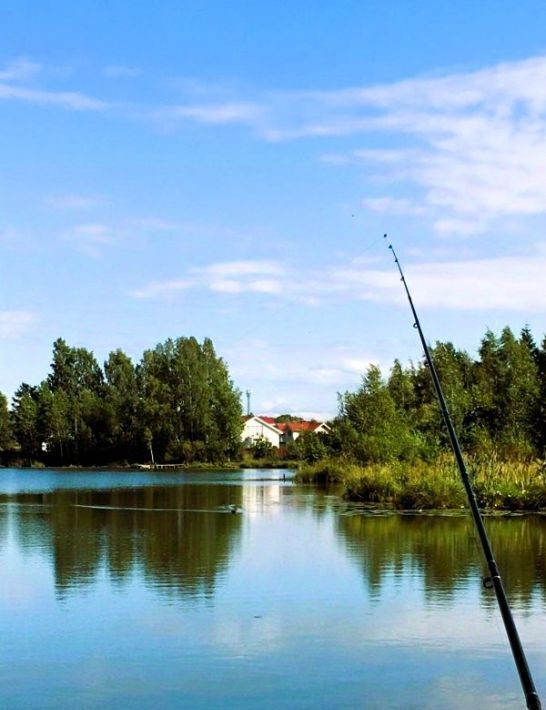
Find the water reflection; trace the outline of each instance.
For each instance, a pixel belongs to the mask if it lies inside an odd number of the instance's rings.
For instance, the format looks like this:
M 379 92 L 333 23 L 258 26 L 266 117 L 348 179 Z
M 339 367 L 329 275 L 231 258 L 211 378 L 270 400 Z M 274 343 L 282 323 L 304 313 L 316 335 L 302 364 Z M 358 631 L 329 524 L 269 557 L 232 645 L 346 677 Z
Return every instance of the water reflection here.
M 353 508 L 345 509 L 336 496 L 326 496 L 311 490 L 273 484 L 263 485 L 212 485 L 151 486 L 106 490 L 55 490 L 47 492 L 0 495 L 0 545 L 5 541 L 11 528 L 20 550 L 46 552 L 52 563 L 58 593 L 93 583 L 103 569 L 114 583 L 122 585 L 137 574 L 155 589 L 188 597 L 213 594 L 218 577 L 227 571 L 231 557 L 240 544 L 243 519 L 263 515 L 264 511 L 279 515 L 287 505 L 293 512 L 311 512 L 318 525 L 328 519 L 350 558 L 357 563 L 372 599 L 378 599 L 386 581 L 410 575 L 420 577 L 427 601 L 450 600 L 471 580 L 478 580 L 485 572 L 471 520 L 466 516 L 371 514 Z M 546 604 L 546 518 L 539 516 L 488 518 L 486 523 L 511 602 L 525 611 L 536 598 Z M 495 605 L 493 595 L 482 589 L 483 604 Z
M 483 605 L 477 604 L 482 568 L 470 521 L 464 516 L 410 516 L 367 512 L 310 487 L 296 486 L 260 472 L 251 482 L 192 477 L 163 486 L 151 475 L 148 483 L 107 489 L 103 474 L 87 474 L 91 488 L 66 487 L 56 490 L 39 479 L 33 493 L 14 490 L 0 496 L 0 549 L 4 573 L 0 590 L 0 629 L 7 655 L 0 669 L 4 707 L 129 707 L 256 708 L 295 709 L 365 707 L 521 707 L 520 691 L 503 630 L 495 623 L 494 598 L 482 589 Z M 532 516 L 486 520 L 539 687 L 546 688 L 546 662 L 542 630 L 546 619 L 545 518 Z M 231 514 L 229 506 L 241 506 L 242 513 Z
M 413 574 L 422 577 L 426 597 L 430 602 L 439 597 L 445 600 L 453 599 L 459 589 L 467 584 L 470 578 L 478 578 L 485 572 L 472 523 L 467 516 L 430 516 L 349 514 L 336 516 L 336 529 L 344 540 L 349 554 L 358 564 L 371 595 L 377 598 L 387 578 Z M 513 604 L 523 609 L 529 608 L 535 597 L 540 594 L 541 603 L 546 603 L 546 520 L 539 516 L 488 518 L 486 524 L 503 578 L 506 590 Z M 484 604 L 495 606 L 494 595 L 483 589 L 482 596 Z
M 241 487 L 201 486 L 124 488 L 108 491 L 57 491 L 35 494 L 18 494 L 4 498 L 5 505 L 0 509 L 0 533 L 5 539 L 8 519 L 19 546 L 23 551 L 46 551 L 53 561 L 56 589 L 62 594 L 73 587 L 81 587 L 94 581 L 104 568 L 114 582 L 122 584 L 138 572 L 152 586 L 163 591 L 189 596 L 212 594 L 218 577 L 226 570 L 231 555 L 239 542 L 242 517 L 230 512 L 242 503 Z

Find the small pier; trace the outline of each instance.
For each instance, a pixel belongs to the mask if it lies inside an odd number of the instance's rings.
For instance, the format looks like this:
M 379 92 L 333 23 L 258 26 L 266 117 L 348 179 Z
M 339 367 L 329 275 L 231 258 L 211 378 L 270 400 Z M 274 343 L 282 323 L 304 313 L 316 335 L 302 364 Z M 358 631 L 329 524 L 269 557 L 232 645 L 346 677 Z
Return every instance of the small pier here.
M 167 464 L 140 464 L 136 467 L 140 470 L 181 470 L 187 468 L 187 464 L 179 463 L 171 463 Z

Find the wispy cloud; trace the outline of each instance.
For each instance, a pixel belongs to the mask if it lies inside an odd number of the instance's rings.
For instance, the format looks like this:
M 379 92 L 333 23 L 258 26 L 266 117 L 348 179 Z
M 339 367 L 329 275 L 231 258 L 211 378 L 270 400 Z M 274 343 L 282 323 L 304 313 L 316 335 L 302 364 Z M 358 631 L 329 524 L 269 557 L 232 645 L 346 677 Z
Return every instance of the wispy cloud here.
M 240 261 L 214 263 L 205 267 L 192 268 L 180 279 L 175 279 L 163 282 L 152 282 L 143 287 L 132 292 L 133 296 L 140 299 L 151 299 L 155 298 L 172 299 L 182 292 L 192 289 L 203 289 L 224 294 L 238 294 L 250 292 L 266 294 L 277 294 L 281 290 L 283 281 L 284 267 L 277 262 L 264 260 L 246 260 Z
M 16 339 L 21 337 L 26 334 L 37 318 L 34 313 L 22 310 L 5 310 L 0 312 L 0 338 L 5 339 Z
M 231 125 L 236 124 L 255 127 L 264 123 L 263 119 L 267 109 L 265 105 L 253 102 L 235 101 L 227 101 L 218 103 L 184 104 L 163 107 L 153 112 L 153 117 L 162 122 L 168 121 L 172 123 L 189 120 L 195 122 L 216 125 Z
M 202 268 L 190 269 L 178 279 L 150 283 L 132 293 L 134 297 L 142 299 L 175 299 L 182 291 L 201 290 L 228 295 L 255 293 L 278 300 L 289 300 L 308 305 L 359 300 L 405 305 L 405 298 L 395 269 L 380 269 L 356 260 L 343 265 L 305 271 L 300 268 L 296 270 L 277 262 L 261 261 L 225 262 Z M 532 254 L 485 258 L 476 258 L 413 262 L 408 261 L 406 269 L 416 301 L 424 308 L 448 308 L 458 310 L 497 310 L 528 313 L 546 311 L 546 283 L 542 275 L 546 272 L 546 248 L 539 244 Z
M 38 63 L 30 61 L 24 58 L 19 58 L 7 63 L 0 71 L 0 81 L 15 82 L 28 80 L 39 74 L 42 69 L 42 65 Z
M 48 106 L 55 106 L 76 111 L 102 111 L 108 108 L 108 102 L 94 98 L 80 92 L 43 90 L 16 86 L 6 83 L 0 83 L 0 100 L 15 100 L 35 104 Z
M 542 168 L 546 159 L 546 56 L 504 64 L 482 70 L 433 78 L 414 79 L 380 86 L 301 95 L 299 99 L 306 109 L 297 111 L 285 129 L 277 128 L 275 136 L 278 140 L 324 135 L 377 134 L 380 147 L 358 150 L 350 154 L 325 154 L 323 162 L 340 164 L 356 159 L 370 174 L 388 178 L 401 185 L 419 189 L 420 214 L 427 212 L 434 230 L 441 235 L 452 234 L 470 235 L 484 231 L 507 217 L 523 217 L 546 214 L 546 183 Z M 368 209 L 379 211 L 383 208 L 391 214 L 402 213 L 402 204 L 380 197 L 364 203 Z M 409 149 L 381 147 L 382 135 L 414 142 Z
M 78 250 L 87 256 L 94 258 L 98 258 L 102 256 L 105 247 L 112 245 L 115 240 L 112 228 L 108 225 L 97 223 L 86 223 L 73 226 L 61 236 L 64 240 L 69 242 Z
M 404 198 L 397 198 L 389 196 L 382 196 L 384 197 L 365 198 L 361 201 L 364 207 L 374 212 L 401 215 L 422 215 L 426 213 L 426 209 L 422 205 L 418 204 L 411 200 Z
M 546 214 L 546 181 L 543 168 L 546 161 L 546 55 L 525 60 L 506 63 L 474 71 L 460 72 L 432 77 L 420 77 L 374 86 L 352 87 L 326 91 L 313 90 L 285 92 L 235 87 L 180 88 L 181 100 L 152 106 L 136 101 L 130 105 L 118 105 L 80 91 L 57 91 L 26 84 L 41 70 L 39 65 L 24 59 L 16 60 L 0 71 L 0 100 L 11 100 L 81 111 L 116 111 L 128 120 L 147 118 L 155 124 L 183 127 L 189 122 L 215 127 L 242 126 L 265 141 L 312 140 L 323 143 L 344 135 L 363 143 L 345 154 L 328 151 L 332 144 L 320 148 L 322 163 L 358 164 L 370 179 L 378 177 L 397 184 L 396 196 L 366 194 L 363 204 L 367 209 L 388 214 L 403 214 L 427 219 L 432 229 L 441 236 L 455 234 L 469 236 L 495 228 L 502 229 L 505 219 L 521 219 Z M 110 77 L 134 74 L 134 67 L 110 66 L 104 70 Z
M 10 248 L 27 248 L 30 240 L 29 235 L 25 232 L 10 226 L 4 227 L 0 226 L 0 246 Z
M 159 217 L 144 217 L 131 220 L 131 225 L 146 232 L 171 232 L 183 229 L 183 225 L 173 221 Z
M 103 70 L 103 75 L 108 78 L 112 79 L 123 78 L 133 78 L 142 75 L 142 70 L 137 67 L 132 66 L 120 65 L 108 65 Z
M 105 201 L 103 197 L 94 195 L 72 194 L 59 194 L 50 196 L 45 199 L 45 203 L 54 210 L 63 211 L 72 211 L 85 210 L 102 205 Z
M 342 165 L 357 161 L 371 175 L 379 176 L 420 191 L 418 206 L 387 196 L 367 197 L 364 204 L 369 210 L 401 214 L 428 215 L 433 228 L 439 235 L 454 234 L 469 235 L 482 232 L 506 217 L 523 217 L 546 214 L 546 183 L 542 167 L 546 160 L 546 56 L 476 70 L 435 77 L 417 78 L 375 86 L 322 91 L 274 92 L 247 92 L 244 100 L 234 95 L 228 100 L 165 108 L 160 111 L 174 119 L 206 123 L 246 125 L 265 140 L 282 141 L 309 138 L 326 140 L 341 136 L 374 136 L 374 148 L 366 147 L 348 154 L 322 153 L 321 162 Z M 386 147 L 394 139 L 410 145 L 409 149 Z
M 302 406 L 302 402 L 293 401 L 285 392 L 290 392 L 294 385 L 308 385 L 311 393 L 318 388 L 329 390 L 333 387 L 343 389 L 355 386 L 371 364 L 388 367 L 391 363 L 384 363 L 376 356 L 359 348 L 330 345 L 270 343 L 266 340 L 255 338 L 245 338 L 226 348 L 226 355 L 238 380 L 246 382 L 261 381 L 284 386 L 279 392 L 277 401 L 253 402 L 253 408 L 262 407 L 264 411 L 290 411 L 293 407 Z M 311 400 L 307 406 L 312 406 Z
M 497 310 L 528 313 L 546 311 L 546 284 L 542 276 L 546 267 L 546 253 L 541 249 L 535 255 L 514 256 L 407 264 L 406 269 L 415 301 L 423 308 L 446 308 L 458 310 Z M 401 304 L 405 305 L 405 296 L 400 287 L 398 276 L 393 270 L 349 268 L 331 272 L 331 282 L 340 292 L 359 299 Z
M 103 111 L 112 106 L 108 101 L 92 97 L 80 91 L 62 91 L 39 88 L 32 85 L 32 81 L 38 74 L 43 73 L 44 65 L 22 58 L 18 58 L 6 64 L 0 71 L 0 100 L 6 101 L 10 100 L 43 106 L 54 106 L 68 110 L 81 111 Z
M 188 279 L 174 279 L 160 282 L 156 281 L 148 283 L 147 285 L 131 292 L 132 296 L 138 299 L 153 299 L 172 300 L 180 293 L 196 287 L 195 281 Z
M 240 261 L 214 263 L 206 267 L 194 270 L 195 272 L 216 277 L 241 277 L 271 275 L 279 275 L 284 273 L 284 267 L 279 263 L 275 261 L 259 260 L 244 260 Z

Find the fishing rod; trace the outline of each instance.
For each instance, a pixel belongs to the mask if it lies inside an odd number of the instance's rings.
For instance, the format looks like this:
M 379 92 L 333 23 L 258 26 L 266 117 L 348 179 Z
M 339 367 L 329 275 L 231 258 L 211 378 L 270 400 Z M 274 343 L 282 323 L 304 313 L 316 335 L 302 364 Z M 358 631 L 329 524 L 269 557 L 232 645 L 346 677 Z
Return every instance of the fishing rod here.
M 414 326 L 418 331 L 423 349 L 443 418 L 448 431 L 450 441 L 460 474 L 467 496 L 474 523 L 477 530 L 490 575 L 482 581 L 486 589 L 494 588 L 496 597 L 526 700 L 528 710 L 541 710 L 541 702 L 535 687 L 515 623 L 508 602 L 497 564 L 494 558 L 490 542 L 483 521 L 465 463 L 462 452 L 452 421 L 434 363 L 428 346 L 403 272 L 395 251 L 386 234 L 384 238 L 393 254 L 410 306 L 414 319 Z

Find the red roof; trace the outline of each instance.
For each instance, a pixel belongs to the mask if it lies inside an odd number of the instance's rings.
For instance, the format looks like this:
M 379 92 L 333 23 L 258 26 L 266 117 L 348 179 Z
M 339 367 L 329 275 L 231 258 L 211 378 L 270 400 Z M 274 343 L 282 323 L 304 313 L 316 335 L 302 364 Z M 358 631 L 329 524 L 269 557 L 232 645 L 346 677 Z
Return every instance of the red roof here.
M 277 422 L 275 418 L 270 416 L 260 415 L 257 418 L 275 428 L 284 432 L 289 429 L 293 432 L 297 432 L 314 431 L 318 428 L 323 425 L 323 422 L 319 422 L 314 420 L 310 421 L 300 420 L 301 421 L 283 422 Z M 256 415 L 243 416 L 243 421 L 245 422 L 252 418 Z
M 276 421 L 274 417 L 266 416 L 261 416 L 260 414 L 259 419 L 269 424 L 271 424 L 275 426 L 277 425 Z
M 290 429 L 294 432 L 312 431 L 320 425 L 318 422 L 304 421 L 298 422 L 288 422 L 286 428 Z
M 261 422 L 278 431 L 280 431 L 280 427 L 276 423 L 274 417 L 265 417 L 254 415 L 246 415 L 242 417 L 243 424 L 249 421 L 249 420 L 256 419 L 260 420 Z

